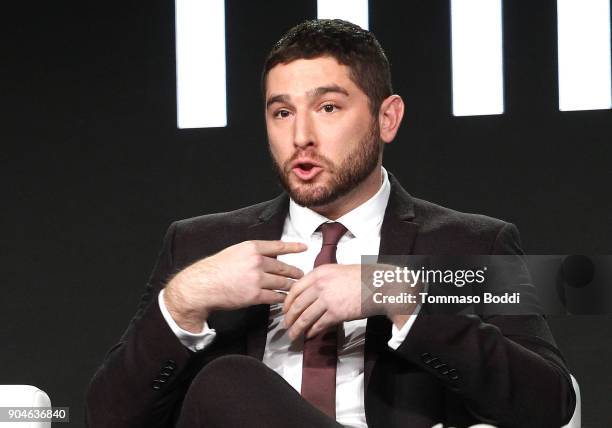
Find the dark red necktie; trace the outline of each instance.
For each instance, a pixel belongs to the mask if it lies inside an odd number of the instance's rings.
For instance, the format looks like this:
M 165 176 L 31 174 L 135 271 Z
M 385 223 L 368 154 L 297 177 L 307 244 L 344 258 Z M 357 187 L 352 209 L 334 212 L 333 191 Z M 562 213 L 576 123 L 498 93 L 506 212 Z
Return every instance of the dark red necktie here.
M 335 326 L 310 339 L 306 339 L 304 343 L 301 395 L 312 404 L 320 410 L 335 420 L 336 376 L 338 328 Z M 315 260 L 314 267 L 324 264 L 336 263 L 336 251 L 338 242 L 347 230 L 341 223 L 325 223 L 320 226 L 323 238 L 322 248 Z

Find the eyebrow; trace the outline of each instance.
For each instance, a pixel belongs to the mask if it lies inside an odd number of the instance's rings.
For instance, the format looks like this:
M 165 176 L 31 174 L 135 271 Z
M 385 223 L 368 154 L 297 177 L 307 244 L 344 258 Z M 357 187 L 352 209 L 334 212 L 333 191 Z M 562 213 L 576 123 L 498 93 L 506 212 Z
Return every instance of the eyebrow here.
M 333 85 L 318 87 L 309 91 L 306 93 L 309 98 L 316 98 L 328 93 L 339 93 L 344 95 L 348 97 L 349 95 L 348 91 L 344 88 L 338 85 L 333 84 Z M 290 96 L 286 94 L 279 94 L 271 97 L 267 100 L 266 105 L 266 109 L 270 107 L 273 103 L 290 103 Z
M 275 95 L 269 98 L 266 103 L 266 109 L 270 107 L 272 104 L 277 103 L 289 103 L 290 99 L 290 95 L 280 94 L 279 95 Z
M 318 97 L 325 94 L 330 93 L 339 93 L 343 94 L 348 97 L 349 95 L 348 91 L 342 87 L 334 84 L 334 85 L 325 86 L 316 88 L 310 91 L 308 91 L 307 95 L 312 98 Z

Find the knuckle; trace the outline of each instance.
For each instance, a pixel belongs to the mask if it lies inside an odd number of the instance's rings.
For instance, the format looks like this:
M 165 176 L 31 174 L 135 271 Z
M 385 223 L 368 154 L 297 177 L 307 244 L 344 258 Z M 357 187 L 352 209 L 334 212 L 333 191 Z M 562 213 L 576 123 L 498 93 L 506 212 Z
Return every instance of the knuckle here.
M 246 289 L 242 295 L 242 300 L 243 298 L 245 302 L 250 303 L 255 301 L 258 297 L 258 292 L 255 290 L 250 289 Z
M 283 268 L 283 275 L 286 276 L 295 276 L 297 270 L 298 269 L 294 267 L 289 265 L 284 265 Z
M 289 313 L 285 315 L 285 321 L 287 325 L 293 326 L 294 323 L 293 316 Z M 293 328 L 292 326 L 291 328 Z
M 300 313 L 302 310 L 301 306 L 298 301 L 293 301 L 292 304 L 290 312 L 295 313 Z
M 318 269 L 318 274 L 319 276 L 323 276 L 327 275 L 330 269 L 331 264 L 322 264 L 324 265 L 320 265 Z
M 249 283 L 253 284 L 254 283 L 259 283 L 262 279 L 263 273 L 257 270 L 254 270 L 249 273 L 248 278 Z
M 252 262 L 254 267 L 261 267 L 264 263 L 264 256 L 260 254 L 255 254 L 252 258 Z
M 246 241 L 245 244 L 246 249 L 250 252 L 252 253 L 256 253 L 257 251 L 257 243 L 254 241 Z

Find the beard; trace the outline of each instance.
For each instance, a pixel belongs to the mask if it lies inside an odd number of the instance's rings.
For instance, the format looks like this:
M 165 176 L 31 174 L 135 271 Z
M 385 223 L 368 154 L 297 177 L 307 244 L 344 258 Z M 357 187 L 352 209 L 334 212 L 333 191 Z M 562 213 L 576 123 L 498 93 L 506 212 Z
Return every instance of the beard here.
M 379 138 L 379 128 L 377 120 L 373 120 L 368 132 L 355 148 L 337 165 L 327 158 L 315 152 L 314 149 L 298 150 L 281 167 L 271 153 L 275 171 L 281 185 L 293 200 L 299 205 L 306 207 L 320 207 L 331 203 L 350 192 L 365 180 L 375 169 L 382 151 L 382 142 Z M 303 155 L 307 156 L 322 165 L 324 169 L 320 176 L 327 172 L 330 178 L 327 182 L 321 183 L 302 182 L 297 184 L 292 183 L 292 177 L 291 163 Z

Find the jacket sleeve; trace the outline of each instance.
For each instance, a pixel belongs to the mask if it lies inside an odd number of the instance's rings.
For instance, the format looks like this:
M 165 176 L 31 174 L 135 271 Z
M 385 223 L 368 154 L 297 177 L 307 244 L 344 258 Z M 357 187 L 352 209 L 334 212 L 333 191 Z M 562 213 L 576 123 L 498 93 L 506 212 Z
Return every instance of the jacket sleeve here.
M 574 410 L 575 400 L 571 379 L 562 356 L 557 348 L 544 318 L 539 315 L 435 315 L 420 314 L 404 342 L 393 352 L 429 373 L 464 399 L 467 408 L 480 421 L 503 427 L 544 427 L 559 428 L 568 422 Z M 518 232 L 513 225 L 505 223 L 498 232 L 491 249 L 492 254 L 522 255 Z
M 170 426 L 177 416 L 191 377 L 187 369 L 192 353 L 182 345 L 163 318 L 156 297 L 166 282 L 174 273 L 173 246 L 176 224 L 171 224 L 164 239 L 163 246 L 136 313 L 120 340 L 108 353 L 91 381 L 86 394 L 86 420 L 89 427 L 157 427 Z

